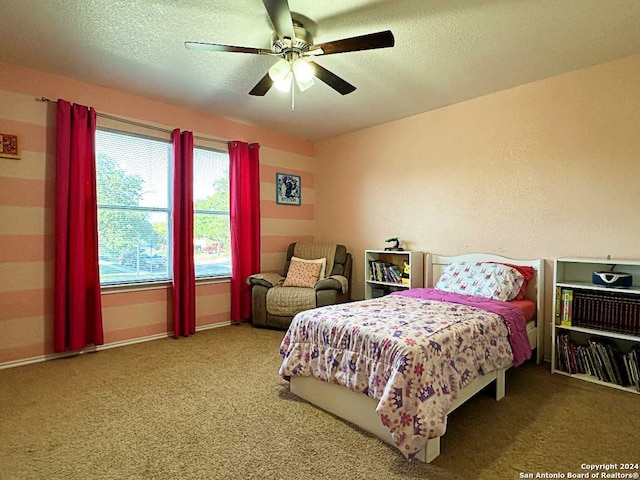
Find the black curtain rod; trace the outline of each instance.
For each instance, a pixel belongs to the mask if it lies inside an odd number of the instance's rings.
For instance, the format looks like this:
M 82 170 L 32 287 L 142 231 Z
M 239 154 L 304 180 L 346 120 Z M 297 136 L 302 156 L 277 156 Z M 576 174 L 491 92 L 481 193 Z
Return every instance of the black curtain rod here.
M 165 133 L 172 133 L 172 130 L 170 130 L 143 123 L 130 120 L 123 118 L 102 113 L 96 112 L 97 116 L 127 124 Z M 194 135 L 194 139 L 212 142 L 219 143 L 227 145 L 228 141 L 217 139 L 215 138 L 198 136 Z M 41 97 L 36 100 L 46 103 L 56 103 L 58 102 L 45 97 Z

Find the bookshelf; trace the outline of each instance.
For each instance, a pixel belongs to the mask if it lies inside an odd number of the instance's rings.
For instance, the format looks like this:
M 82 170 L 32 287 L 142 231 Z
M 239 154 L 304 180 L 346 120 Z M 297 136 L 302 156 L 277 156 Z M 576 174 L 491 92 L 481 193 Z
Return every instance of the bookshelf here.
M 635 393 L 640 393 L 640 260 L 572 258 L 557 258 L 554 262 L 554 285 L 553 294 L 554 316 L 552 323 L 552 372 Z M 632 285 L 628 287 L 605 286 L 592 283 L 592 273 L 601 271 L 628 273 L 632 275 Z
M 396 251 L 374 250 L 365 250 L 364 272 L 365 278 L 365 299 L 369 299 L 384 295 L 399 290 L 423 287 L 424 283 L 423 258 L 424 256 L 422 252 L 412 251 Z M 410 267 L 410 274 L 403 284 L 402 279 L 397 281 L 397 273 L 402 274 L 404 269 L 404 262 L 408 263 Z M 396 273 L 389 273 L 389 269 Z

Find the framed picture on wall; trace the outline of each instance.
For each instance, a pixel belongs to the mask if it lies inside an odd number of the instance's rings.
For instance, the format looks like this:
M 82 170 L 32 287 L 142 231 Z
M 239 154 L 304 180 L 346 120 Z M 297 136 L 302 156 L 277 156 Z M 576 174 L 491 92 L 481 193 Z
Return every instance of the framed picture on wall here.
M 301 176 L 284 173 L 276 173 L 276 203 L 278 204 L 300 206 L 301 204 Z
M 8 134 L 0 133 L 0 158 L 20 159 L 18 147 L 18 139 L 17 135 Z

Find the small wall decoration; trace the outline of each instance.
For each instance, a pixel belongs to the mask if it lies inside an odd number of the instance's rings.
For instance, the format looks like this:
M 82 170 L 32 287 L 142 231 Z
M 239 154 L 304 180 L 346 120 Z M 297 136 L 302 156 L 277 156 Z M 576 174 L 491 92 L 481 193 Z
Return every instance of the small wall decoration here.
M 18 147 L 18 139 L 17 135 L 12 135 L 0 133 L 0 157 L 3 158 L 20 159 Z
M 301 180 L 300 176 L 283 173 L 276 173 L 276 204 L 301 206 Z

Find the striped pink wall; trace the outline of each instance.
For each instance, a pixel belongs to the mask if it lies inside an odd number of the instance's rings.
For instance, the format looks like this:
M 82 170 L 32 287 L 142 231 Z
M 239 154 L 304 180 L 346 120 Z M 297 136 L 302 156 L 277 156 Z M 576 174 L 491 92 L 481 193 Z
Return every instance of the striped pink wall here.
M 202 113 L 46 73 L 0 62 L 0 132 L 19 135 L 21 160 L 0 158 L 0 365 L 52 354 L 54 194 L 55 154 L 55 107 L 35 100 L 40 97 L 58 98 L 93 106 L 100 112 L 123 116 L 172 128 L 178 127 L 222 139 L 234 139 L 261 143 L 262 269 L 281 270 L 287 245 L 293 241 L 313 239 L 315 234 L 315 169 L 312 143 Z M 172 331 L 171 316 L 171 291 L 169 285 L 154 289 L 123 292 L 103 291 L 103 314 L 106 343 L 129 341 Z M 222 282 L 198 285 L 196 304 L 197 327 L 228 323 L 230 310 L 230 283 Z M 302 176 L 303 205 L 299 207 L 276 205 L 275 200 L 275 172 L 286 172 Z
M 286 249 L 291 242 L 298 241 L 309 241 L 315 239 L 315 215 L 316 205 L 315 182 L 315 161 L 313 157 L 306 155 L 279 151 L 269 148 L 261 148 L 260 156 L 261 160 L 260 178 L 261 182 L 262 250 L 262 271 L 283 271 Z M 294 174 L 301 176 L 302 198 L 302 206 L 279 205 L 275 201 L 275 178 L 277 172 Z

